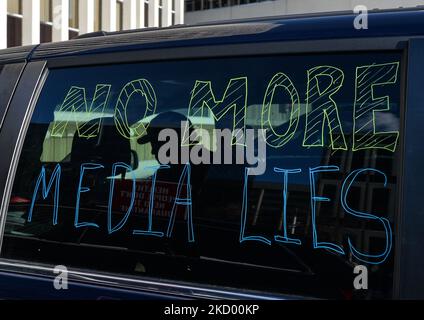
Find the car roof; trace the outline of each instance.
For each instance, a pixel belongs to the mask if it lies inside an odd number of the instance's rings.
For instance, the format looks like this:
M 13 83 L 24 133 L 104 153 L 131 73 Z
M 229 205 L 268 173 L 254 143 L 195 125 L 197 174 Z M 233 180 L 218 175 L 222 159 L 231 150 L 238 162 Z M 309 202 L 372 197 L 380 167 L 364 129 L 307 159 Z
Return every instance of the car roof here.
M 350 11 L 295 15 L 224 21 L 217 23 L 206 23 L 190 25 L 180 25 L 163 28 L 148 28 L 117 32 L 100 32 L 84 35 L 78 38 L 67 41 L 41 44 L 34 48 L 27 56 L 27 60 L 38 60 L 51 58 L 148 49 L 216 45 L 286 41 L 300 41 L 305 40 L 395 37 L 415 37 L 424 35 L 424 8 L 420 7 L 415 9 L 374 10 L 368 12 L 368 29 L 355 29 L 353 25 L 354 20 L 357 15 Z M 4 49 L 0 54 L 0 60 L 3 53 Z

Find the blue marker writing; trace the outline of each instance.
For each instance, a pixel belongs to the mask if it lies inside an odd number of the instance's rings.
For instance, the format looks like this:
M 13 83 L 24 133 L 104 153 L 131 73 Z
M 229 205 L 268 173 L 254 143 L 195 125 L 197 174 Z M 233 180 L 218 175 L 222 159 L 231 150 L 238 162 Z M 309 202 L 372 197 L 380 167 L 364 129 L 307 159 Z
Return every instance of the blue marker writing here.
M 192 205 L 191 188 L 190 183 L 191 185 L 191 170 L 190 163 L 186 163 L 186 164 L 180 177 L 177 189 L 176 196 L 171 213 L 167 231 L 166 236 L 171 238 L 173 228 L 174 226 L 177 208 L 178 205 L 182 205 L 187 206 L 188 213 L 187 214 L 188 239 L 189 242 L 194 242 L 194 235 L 192 213 Z M 186 184 L 186 188 L 187 198 L 182 198 L 180 197 L 183 184 L 185 177 L 187 182 Z
M 75 216 L 74 225 L 76 228 L 85 227 L 94 227 L 99 228 L 99 227 L 96 223 L 90 222 L 79 222 L 79 217 L 80 197 L 81 193 L 89 192 L 90 188 L 82 186 L 82 181 L 86 170 L 94 170 L 102 168 L 104 168 L 104 166 L 100 164 L 92 163 L 83 163 L 80 167 L 80 175 L 78 187 L 77 192 L 77 197 L 75 211 Z
M 119 162 L 113 164 L 112 171 L 112 180 L 110 184 L 109 200 L 108 205 L 108 233 L 110 234 L 119 230 L 124 226 L 127 221 L 132 210 L 134 205 L 135 197 L 136 183 L 135 178 L 132 167 L 124 163 Z M 129 205 L 126 213 L 119 223 L 116 226 L 112 227 L 112 209 L 113 197 L 115 181 L 116 172 L 118 167 L 124 168 L 131 173 L 132 183 L 132 187 L 130 205 Z
M 351 187 L 358 175 L 367 171 L 375 172 L 380 174 L 384 176 L 384 187 L 387 183 L 387 176 L 381 171 L 376 169 L 370 168 L 365 168 L 363 169 L 358 169 L 350 173 L 343 183 L 342 187 L 341 196 L 341 204 L 345 211 L 352 215 L 360 218 L 364 218 L 373 220 L 377 220 L 381 222 L 385 230 L 386 240 L 386 245 L 384 251 L 380 254 L 366 254 L 362 253 L 355 249 L 351 242 L 350 237 L 348 240 L 349 248 L 355 258 L 361 261 L 372 264 L 379 264 L 385 261 L 390 253 L 392 246 L 392 232 L 391 228 L 390 223 L 387 218 L 378 217 L 372 214 L 363 212 L 357 211 L 351 208 L 347 203 L 347 196 Z
M 283 189 L 283 236 L 279 236 L 279 235 L 274 236 L 275 241 L 285 243 L 289 243 L 294 244 L 301 245 L 301 241 L 298 239 L 293 239 L 288 237 L 287 232 L 286 210 L 287 206 L 287 199 L 288 179 L 288 175 L 291 174 L 295 173 L 299 173 L 303 170 L 299 169 L 284 169 L 276 167 L 274 167 L 274 172 L 283 173 L 284 184 Z
M 28 215 L 28 222 L 32 222 L 32 217 L 34 205 L 35 205 L 36 197 L 41 181 L 42 183 L 42 195 L 43 199 L 46 199 L 49 193 L 54 181 L 55 183 L 54 197 L 53 214 L 53 225 L 57 224 L 58 215 L 58 211 L 60 184 L 61 168 L 60 164 L 56 164 L 56 166 L 50 178 L 48 185 L 47 186 L 46 179 L 46 174 L 44 166 L 42 168 L 34 189 L 32 200 Z
M 242 207 L 241 218 L 240 237 L 239 238 L 240 243 L 244 242 L 245 241 L 257 241 L 262 242 L 268 245 L 271 245 L 271 241 L 265 237 L 261 236 L 245 236 L 245 232 L 247 216 L 248 206 L 248 187 L 247 189 L 249 173 L 249 168 L 245 168 L 244 180 L 243 193 Z
M 330 198 L 321 197 L 316 195 L 315 184 L 315 174 L 321 172 L 330 172 L 339 171 L 339 168 L 336 166 L 322 166 L 318 167 L 309 169 L 310 181 L 311 203 L 312 219 L 313 241 L 313 248 L 316 249 L 321 248 L 334 251 L 340 254 L 345 254 L 345 253 L 342 247 L 337 245 L 333 243 L 325 242 L 319 242 L 317 238 L 316 221 L 316 203 L 320 201 L 330 201 Z
M 148 216 L 148 226 L 147 230 L 133 230 L 133 234 L 136 235 L 146 235 L 158 237 L 163 237 L 164 233 L 162 232 L 156 231 L 152 231 L 153 212 L 154 204 L 155 188 L 158 170 L 163 169 L 167 169 L 171 167 L 168 165 L 158 165 L 156 166 L 150 166 L 145 168 L 148 169 L 155 169 L 155 172 L 152 177 L 151 187 L 150 198 Z

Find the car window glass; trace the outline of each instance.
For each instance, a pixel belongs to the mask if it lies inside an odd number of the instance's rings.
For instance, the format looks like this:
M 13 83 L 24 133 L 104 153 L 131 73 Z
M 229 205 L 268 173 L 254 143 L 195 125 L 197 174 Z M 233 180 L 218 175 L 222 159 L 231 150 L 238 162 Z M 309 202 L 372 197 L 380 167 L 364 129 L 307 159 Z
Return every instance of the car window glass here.
M 348 298 L 390 297 L 392 293 L 394 266 L 400 154 L 400 53 L 285 55 L 120 64 L 57 69 L 50 70 L 28 127 L 11 195 L 2 250 L 2 257 L 134 275 L 280 293 L 306 294 L 310 296 Z M 166 141 L 159 142 L 159 133 L 166 128 L 175 130 L 178 144 L 207 157 L 216 155 L 217 163 L 196 163 L 192 157 L 167 166 L 158 157 Z M 354 290 L 354 267 L 359 264 L 368 267 L 369 291 Z M 218 145 L 217 131 L 235 130 L 228 145 Z M 224 150 L 234 158 L 242 161 L 224 161 Z M 185 144 L 186 132 L 194 139 Z M 248 154 L 258 162 L 248 163 Z M 182 158 L 184 148 L 180 148 L 178 156 Z

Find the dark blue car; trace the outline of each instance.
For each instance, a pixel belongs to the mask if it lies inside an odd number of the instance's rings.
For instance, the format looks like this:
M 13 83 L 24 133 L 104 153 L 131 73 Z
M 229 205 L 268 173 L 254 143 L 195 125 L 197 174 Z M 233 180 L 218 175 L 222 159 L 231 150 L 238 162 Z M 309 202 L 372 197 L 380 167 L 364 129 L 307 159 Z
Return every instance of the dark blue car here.
M 0 299 L 296 299 L 300 298 L 367 299 L 424 298 L 424 259 L 421 253 L 424 240 L 424 214 L 421 203 L 424 154 L 423 134 L 424 108 L 424 10 L 369 11 L 367 28 L 355 28 L 355 13 L 342 13 L 249 20 L 126 32 L 94 34 L 64 42 L 0 50 L 0 245 Z M 181 141 L 176 149 L 162 129 L 172 129 Z M 236 134 L 225 144 L 220 134 L 226 130 Z M 184 135 L 195 132 L 195 139 L 182 142 Z M 231 158 L 221 162 L 224 148 Z M 176 156 L 178 163 L 161 161 Z M 235 161 L 236 154 L 244 156 L 245 161 Z M 183 161 L 183 150 L 189 154 Z

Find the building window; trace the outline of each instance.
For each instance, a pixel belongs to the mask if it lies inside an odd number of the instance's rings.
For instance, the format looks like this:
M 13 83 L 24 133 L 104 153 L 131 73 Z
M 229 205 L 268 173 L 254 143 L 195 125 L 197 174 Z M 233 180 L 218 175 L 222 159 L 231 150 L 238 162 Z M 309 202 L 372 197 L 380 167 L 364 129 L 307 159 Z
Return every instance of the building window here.
M 204 1 L 195 1 L 195 10 L 204 10 L 205 4 L 204 6 Z
M 230 0 L 222 0 L 222 7 L 228 7 L 230 4 Z
M 94 31 L 98 31 L 101 30 L 102 26 L 101 25 L 101 13 L 102 7 L 101 0 L 94 0 L 94 14 L 95 12 L 94 21 Z
M 189 12 L 194 11 L 194 1 L 192 0 L 187 0 L 185 3 L 185 8 L 186 12 Z
M 163 25 L 163 19 L 162 15 L 163 9 L 163 1 L 161 0 L 159 0 L 159 20 L 158 24 L 159 22 L 159 27 L 162 27 Z
M 22 14 L 22 0 L 6 0 L 8 1 L 7 6 L 7 12 L 10 14 Z
M 148 25 L 149 20 L 149 16 L 148 11 L 149 13 L 148 9 L 149 10 L 148 6 L 148 2 L 145 1 L 144 4 L 144 23 L 146 28 L 149 24 Z
M 69 27 L 77 29 L 79 25 L 79 1 L 77 0 L 70 0 L 69 3 Z
M 116 24 L 117 30 L 123 30 L 123 2 L 122 0 L 118 0 L 117 2 L 116 13 Z
M 231 6 L 235 6 L 247 4 L 268 1 L 276 1 L 274 0 L 187 0 L 186 3 L 186 12 L 220 8 Z
M 41 6 L 40 11 L 40 20 L 43 22 L 52 22 L 53 11 L 52 4 L 52 0 L 41 0 L 40 5 Z
M 205 0 L 207 1 L 203 1 L 203 10 L 211 9 L 212 8 L 211 4 L 211 0 Z

